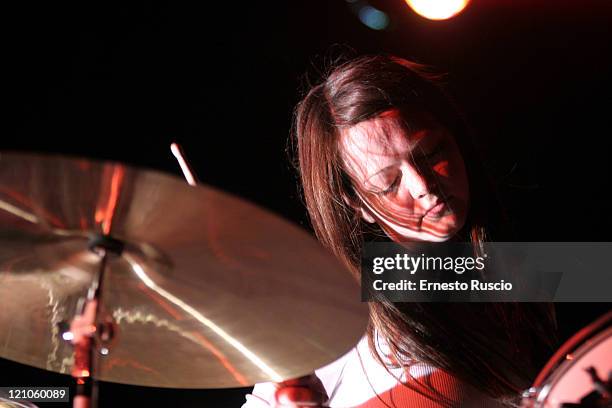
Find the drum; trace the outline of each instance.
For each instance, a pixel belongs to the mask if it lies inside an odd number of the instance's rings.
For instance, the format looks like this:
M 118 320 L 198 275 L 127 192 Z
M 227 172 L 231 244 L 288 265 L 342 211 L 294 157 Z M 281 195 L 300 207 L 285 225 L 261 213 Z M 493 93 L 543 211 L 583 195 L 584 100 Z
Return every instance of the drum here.
M 612 407 L 611 387 L 612 375 L 612 312 L 609 312 L 590 325 L 584 328 L 568 340 L 552 357 L 536 379 L 533 386 L 523 394 L 523 408 Z

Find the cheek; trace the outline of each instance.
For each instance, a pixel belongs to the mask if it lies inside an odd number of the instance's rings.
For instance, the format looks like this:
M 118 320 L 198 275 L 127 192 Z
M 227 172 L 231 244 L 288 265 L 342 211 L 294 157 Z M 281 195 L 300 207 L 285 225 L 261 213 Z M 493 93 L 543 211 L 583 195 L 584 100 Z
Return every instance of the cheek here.
M 414 200 L 410 196 L 409 194 L 404 194 L 400 196 L 393 195 L 382 197 L 376 196 L 370 199 L 370 204 L 374 206 L 378 210 L 382 212 L 387 214 L 404 215 L 412 213 L 412 209 L 414 204 Z

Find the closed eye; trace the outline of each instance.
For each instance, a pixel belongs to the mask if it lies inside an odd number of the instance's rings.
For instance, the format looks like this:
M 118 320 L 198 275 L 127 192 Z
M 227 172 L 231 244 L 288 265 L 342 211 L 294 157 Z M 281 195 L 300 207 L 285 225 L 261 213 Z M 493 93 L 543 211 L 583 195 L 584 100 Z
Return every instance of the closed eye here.
M 380 195 L 387 195 L 397 190 L 397 188 L 399 185 L 401 177 L 401 175 L 398 175 L 394 180 L 390 186 L 384 190 L 381 191 L 376 194 Z

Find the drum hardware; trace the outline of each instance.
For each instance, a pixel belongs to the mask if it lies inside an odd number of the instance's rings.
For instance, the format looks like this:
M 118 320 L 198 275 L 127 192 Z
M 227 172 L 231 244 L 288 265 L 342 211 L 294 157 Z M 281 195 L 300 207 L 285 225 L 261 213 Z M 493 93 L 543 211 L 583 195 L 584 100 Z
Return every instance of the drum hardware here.
M 102 355 L 108 355 L 109 351 L 108 347 L 101 345 L 107 343 L 112 339 L 114 331 L 113 324 L 108 321 L 99 322 L 100 308 L 102 301 L 102 290 L 107 267 L 108 257 L 113 256 L 120 257 L 125 245 L 120 241 L 106 234 L 94 234 L 88 244 L 89 250 L 100 257 L 98 273 L 94 277 L 86 298 L 81 298 L 79 302 L 80 309 L 70 324 L 69 331 L 61 334 L 63 339 L 69 338 L 75 350 L 75 359 L 71 373 L 76 383 L 76 394 L 73 401 L 74 408 L 97 408 L 98 382 L 94 377 L 96 369 L 95 364 L 96 359 L 94 354 L 96 350 Z M 107 221 L 113 217 L 112 213 Z

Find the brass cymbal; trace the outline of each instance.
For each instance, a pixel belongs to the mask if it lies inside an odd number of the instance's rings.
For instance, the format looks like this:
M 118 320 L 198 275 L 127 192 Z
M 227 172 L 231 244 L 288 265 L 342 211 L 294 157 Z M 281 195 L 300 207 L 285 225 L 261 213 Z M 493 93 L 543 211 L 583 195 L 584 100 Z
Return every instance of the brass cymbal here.
M 73 362 L 73 347 L 63 339 L 59 324 L 73 319 L 79 298 L 84 297 L 100 264 L 100 256 L 88 249 L 89 240 L 97 234 L 108 234 L 124 243 L 123 253 L 108 257 L 102 293 L 99 321 L 113 318 L 115 335 L 109 343 L 100 344 L 109 354 L 98 354 L 94 377 L 106 381 L 147 386 L 189 388 L 216 388 L 245 386 L 264 381 L 278 381 L 303 375 L 334 360 L 351 348 L 364 333 L 368 309 L 360 300 L 359 288 L 344 267 L 305 231 L 261 208 L 208 186 L 191 187 L 173 176 L 114 163 L 29 154 L 0 153 L 0 357 L 60 373 L 69 373 Z

